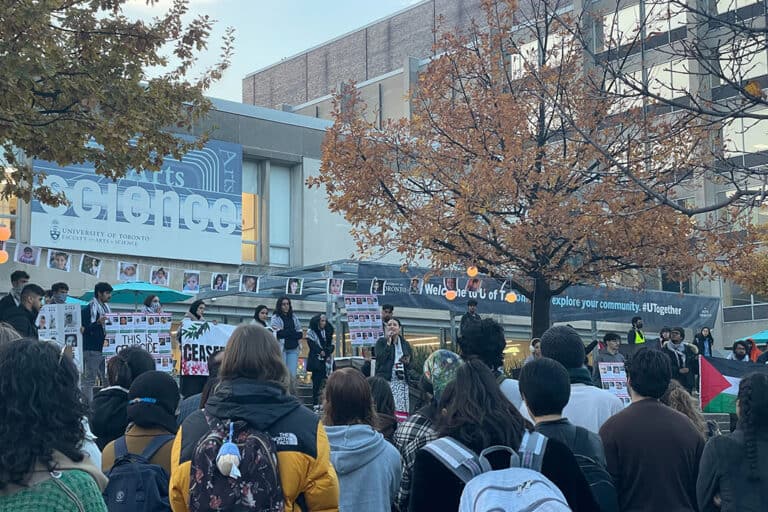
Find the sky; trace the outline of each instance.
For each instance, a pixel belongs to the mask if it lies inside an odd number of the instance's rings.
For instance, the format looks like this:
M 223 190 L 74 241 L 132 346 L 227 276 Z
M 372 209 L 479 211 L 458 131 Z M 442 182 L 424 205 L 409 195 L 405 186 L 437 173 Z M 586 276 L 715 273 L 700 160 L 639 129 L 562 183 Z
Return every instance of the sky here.
M 206 14 L 217 21 L 206 52 L 201 56 L 199 70 L 217 61 L 221 38 L 227 26 L 235 29 L 235 53 L 230 67 L 220 81 L 214 84 L 208 92 L 208 96 L 241 102 L 242 80 L 247 74 L 291 56 L 417 3 L 420 0 L 190 0 L 190 14 Z M 129 0 L 126 12 L 128 16 L 149 19 L 171 4 L 171 0 L 159 0 L 152 6 L 146 5 L 146 0 Z

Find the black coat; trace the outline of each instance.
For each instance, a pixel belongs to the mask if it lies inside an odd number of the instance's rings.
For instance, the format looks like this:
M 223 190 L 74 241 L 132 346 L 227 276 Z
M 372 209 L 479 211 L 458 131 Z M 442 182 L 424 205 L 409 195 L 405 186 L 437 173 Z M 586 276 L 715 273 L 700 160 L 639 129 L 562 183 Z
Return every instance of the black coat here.
M 17 306 L 5 315 L 4 321 L 13 327 L 18 332 L 20 336 L 27 338 L 38 339 L 38 329 L 36 325 L 37 315 L 22 306 Z
M 127 411 L 128 399 L 128 393 L 125 389 L 114 386 L 100 390 L 94 397 L 92 404 L 92 415 L 90 419 L 91 430 L 97 436 L 96 445 L 102 450 L 110 442 L 115 440 L 123 435 L 128 425 Z
M 550 439 L 554 439 L 569 447 L 574 454 L 580 455 L 591 458 L 599 463 L 605 468 L 607 465 L 603 446 L 600 437 L 595 433 L 581 427 L 572 424 L 565 418 L 558 420 L 542 422 L 536 425 L 535 430 Z
M 395 354 L 396 350 L 394 345 L 387 345 L 387 337 L 382 337 L 377 340 L 375 349 L 376 359 L 375 372 L 375 376 L 383 378 L 388 381 L 391 381 L 392 375 L 392 370 L 395 363 Z M 412 359 L 412 349 L 409 343 L 401 335 L 400 339 L 402 347 L 403 357 L 408 356 Z M 410 362 L 404 366 L 406 382 L 409 378 L 409 368 Z
M 4 321 L 5 317 L 14 310 L 17 306 L 16 301 L 10 293 L 0 299 L 0 321 Z
M 307 362 L 307 371 L 316 372 L 325 374 L 326 366 L 326 362 L 334 351 L 335 347 L 332 342 L 334 330 L 330 324 L 326 324 L 326 328 L 324 332 L 325 337 L 323 338 L 320 331 L 311 328 L 308 332 L 307 337 L 307 343 L 309 348 L 309 352 Z M 321 352 L 325 352 L 325 357 L 321 359 Z
M 667 342 L 664 346 L 663 350 L 668 356 L 670 360 L 672 372 L 672 378 L 676 380 L 688 391 L 692 393 L 695 382 L 695 377 L 698 372 L 698 350 L 695 345 L 684 343 L 685 360 L 684 362 L 677 351 L 669 347 L 672 342 Z M 688 368 L 688 373 L 679 373 L 682 367 Z

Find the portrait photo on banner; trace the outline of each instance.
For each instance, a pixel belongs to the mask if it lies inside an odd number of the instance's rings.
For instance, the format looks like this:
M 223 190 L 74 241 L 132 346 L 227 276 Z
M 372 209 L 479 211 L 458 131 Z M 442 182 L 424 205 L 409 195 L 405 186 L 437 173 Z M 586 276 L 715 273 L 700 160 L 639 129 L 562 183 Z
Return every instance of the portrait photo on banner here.
M 162 267 L 152 267 L 150 275 L 150 280 L 151 284 L 162 286 L 168 286 L 170 282 L 170 271 Z
M 118 273 L 117 280 L 125 282 L 134 282 L 139 280 L 138 264 L 137 262 L 123 261 L 118 261 Z
M 255 293 L 259 291 L 259 277 L 255 275 L 241 275 L 240 281 L 239 292 L 250 292 Z
M 475 277 L 468 279 L 465 288 L 465 290 L 472 292 L 479 292 L 482 288 L 482 279 Z
M 72 255 L 67 252 L 50 249 L 49 248 L 48 253 L 47 268 L 57 270 L 65 271 L 69 271 L 71 267 L 71 263 Z
M 200 271 L 196 270 L 185 270 L 183 276 L 183 283 L 182 292 L 191 292 L 198 293 L 200 290 Z
M 370 294 L 377 295 L 385 295 L 385 288 L 386 280 L 374 278 L 371 283 Z
M 422 285 L 423 283 L 421 278 L 415 277 L 410 279 L 409 294 L 421 294 L 422 290 Z
M 103 261 L 99 258 L 85 254 L 82 254 L 80 264 L 80 272 L 86 274 L 99 278 L 102 267 Z
M 229 279 L 229 273 L 216 273 L 211 275 L 211 290 L 218 291 L 228 291 Z
M 343 291 L 344 281 L 343 279 L 336 279 L 332 278 L 328 279 L 327 290 L 327 294 L 335 296 L 342 295 Z
M 298 295 L 302 294 L 303 284 L 303 278 L 289 278 L 286 283 L 286 295 Z
M 39 263 L 42 249 L 24 244 L 17 244 L 14 255 L 14 261 L 20 263 L 37 266 Z
M 443 284 L 444 288 L 448 291 L 458 291 L 458 279 L 455 277 L 447 277 L 443 279 Z

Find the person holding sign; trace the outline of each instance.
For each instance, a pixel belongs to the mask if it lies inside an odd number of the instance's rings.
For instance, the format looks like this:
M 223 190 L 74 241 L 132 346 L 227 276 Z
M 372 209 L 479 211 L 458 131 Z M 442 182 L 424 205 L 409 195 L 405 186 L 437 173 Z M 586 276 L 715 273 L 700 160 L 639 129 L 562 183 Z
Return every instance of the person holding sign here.
M 386 335 L 378 339 L 375 349 L 376 359 L 376 376 L 383 378 L 389 382 L 395 401 L 395 409 L 396 415 L 400 421 L 406 420 L 409 413 L 409 371 L 412 354 L 412 349 L 410 345 L 401 334 L 401 322 L 396 318 L 391 318 L 386 325 Z
M 597 355 L 593 364 L 593 373 L 592 378 L 595 386 L 602 388 L 602 385 L 600 369 L 600 363 L 625 363 L 625 358 L 619 351 L 619 345 L 621 341 L 621 338 L 617 333 L 609 332 L 604 335 L 603 340 L 606 347 L 604 350 L 600 350 Z

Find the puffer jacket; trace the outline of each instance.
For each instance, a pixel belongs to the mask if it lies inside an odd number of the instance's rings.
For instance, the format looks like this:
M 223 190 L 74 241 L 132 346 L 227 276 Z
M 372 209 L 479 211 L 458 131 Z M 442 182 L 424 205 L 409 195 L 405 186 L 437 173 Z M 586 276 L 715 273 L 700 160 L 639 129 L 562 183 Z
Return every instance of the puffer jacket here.
M 278 385 L 249 379 L 238 378 L 221 382 L 206 404 L 205 411 L 212 416 L 222 419 L 245 420 L 258 429 L 268 432 L 277 445 L 277 456 L 286 512 L 298 511 L 297 499 L 301 494 L 308 510 L 315 512 L 339 511 L 339 486 L 336 473 L 330 461 L 330 449 L 326 432 L 318 417 Z M 171 476 L 169 490 L 171 504 L 173 512 L 186 512 L 188 508 L 191 459 L 197 442 L 209 430 L 203 411 L 196 411 L 185 420 L 178 432 L 172 448 L 171 461 Z
M 129 422 L 127 417 L 128 395 L 128 390 L 119 386 L 111 386 L 101 390 L 94 396 L 92 404 L 92 415 L 90 419 L 91 430 L 96 437 L 96 443 L 99 449 L 103 450 L 111 442 L 124 435 Z

